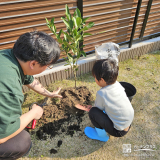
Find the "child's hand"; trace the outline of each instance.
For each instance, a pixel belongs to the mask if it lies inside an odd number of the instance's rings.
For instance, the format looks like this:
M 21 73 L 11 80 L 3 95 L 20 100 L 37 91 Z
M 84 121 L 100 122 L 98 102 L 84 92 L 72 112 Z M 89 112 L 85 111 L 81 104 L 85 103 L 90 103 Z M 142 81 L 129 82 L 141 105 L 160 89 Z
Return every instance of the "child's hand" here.
M 50 97 L 55 98 L 62 98 L 61 94 L 60 96 L 59 93 L 61 89 L 60 86 L 57 90 L 52 92 L 50 96 Z
M 91 105 L 83 106 L 79 104 L 76 104 L 75 107 L 81 110 L 83 110 L 89 112 L 92 107 Z

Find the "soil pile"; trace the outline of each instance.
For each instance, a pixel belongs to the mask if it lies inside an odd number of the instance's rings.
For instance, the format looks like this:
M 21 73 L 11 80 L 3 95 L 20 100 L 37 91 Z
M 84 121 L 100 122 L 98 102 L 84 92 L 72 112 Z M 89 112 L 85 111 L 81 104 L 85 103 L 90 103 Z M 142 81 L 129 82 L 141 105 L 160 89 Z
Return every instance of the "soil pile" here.
M 80 124 L 82 121 L 82 116 L 84 115 L 84 111 L 75 108 L 75 104 L 88 105 L 92 105 L 93 101 L 93 98 L 91 93 L 88 89 L 87 87 L 83 86 L 82 87 L 72 88 L 63 89 L 60 94 L 64 97 L 61 99 L 51 98 L 53 99 L 48 98 L 47 102 L 46 100 L 47 105 L 45 106 L 44 107 L 44 113 L 40 120 L 37 121 L 37 123 L 36 127 L 39 127 L 38 132 L 37 130 L 36 134 L 39 139 L 43 139 L 45 140 L 49 135 L 52 139 L 56 134 L 60 134 L 65 132 L 66 135 L 69 135 L 73 136 L 73 135 L 76 131 L 80 131 Z

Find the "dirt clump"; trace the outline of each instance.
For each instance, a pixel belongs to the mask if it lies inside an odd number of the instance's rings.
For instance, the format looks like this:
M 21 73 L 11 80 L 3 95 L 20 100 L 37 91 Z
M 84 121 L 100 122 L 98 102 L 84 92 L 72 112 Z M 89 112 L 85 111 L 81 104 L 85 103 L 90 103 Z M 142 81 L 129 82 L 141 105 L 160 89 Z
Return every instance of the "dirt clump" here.
M 93 102 L 93 98 L 91 93 L 88 89 L 87 87 L 83 86 L 82 87 L 72 88 L 62 89 L 60 94 L 64 97 L 62 99 L 52 98 L 53 99 L 48 98 L 47 102 L 46 100 L 47 105 L 43 107 L 44 111 L 43 115 L 39 121 L 38 119 L 37 126 L 39 128 L 36 132 L 37 137 L 40 139 L 44 139 L 45 140 L 49 135 L 51 139 L 52 138 L 57 134 L 65 133 L 67 135 L 73 136 L 73 134 L 77 131 L 81 131 L 80 126 L 81 121 L 82 123 L 82 116 L 84 115 L 84 111 L 75 108 L 75 104 L 87 105 L 91 105 Z

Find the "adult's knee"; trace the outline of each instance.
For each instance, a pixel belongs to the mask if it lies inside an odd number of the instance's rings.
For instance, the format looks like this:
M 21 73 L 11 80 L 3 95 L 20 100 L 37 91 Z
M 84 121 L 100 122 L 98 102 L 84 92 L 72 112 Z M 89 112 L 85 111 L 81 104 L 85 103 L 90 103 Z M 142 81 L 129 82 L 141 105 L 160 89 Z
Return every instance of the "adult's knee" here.
M 31 140 L 30 135 L 28 132 L 24 131 L 23 130 L 21 136 L 20 134 L 21 143 L 19 143 L 18 149 L 19 147 L 19 152 L 20 152 L 22 156 L 26 154 L 26 152 L 27 154 L 31 147 L 32 142 L 31 144 Z
M 23 131 L 14 137 L 10 139 L 4 143 L 0 145 L 0 159 L 5 160 L 14 160 L 19 158 L 26 154 L 30 149 L 31 145 L 31 139 L 29 133 L 23 130 Z

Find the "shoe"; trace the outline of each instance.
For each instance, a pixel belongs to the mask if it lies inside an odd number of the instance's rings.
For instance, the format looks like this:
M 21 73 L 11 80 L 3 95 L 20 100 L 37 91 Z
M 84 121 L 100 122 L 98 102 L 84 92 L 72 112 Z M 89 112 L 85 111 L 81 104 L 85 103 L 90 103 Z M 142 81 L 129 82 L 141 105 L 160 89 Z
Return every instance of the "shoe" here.
M 95 129 L 91 127 L 86 127 L 84 131 L 85 135 L 91 139 L 99 140 L 100 141 L 107 142 L 109 139 L 109 137 L 104 129 L 95 128 Z
M 105 130 L 104 129 L 96 128 L 95 126 L 95 129 L 99 137 L 105 137 L 107 134 Z

